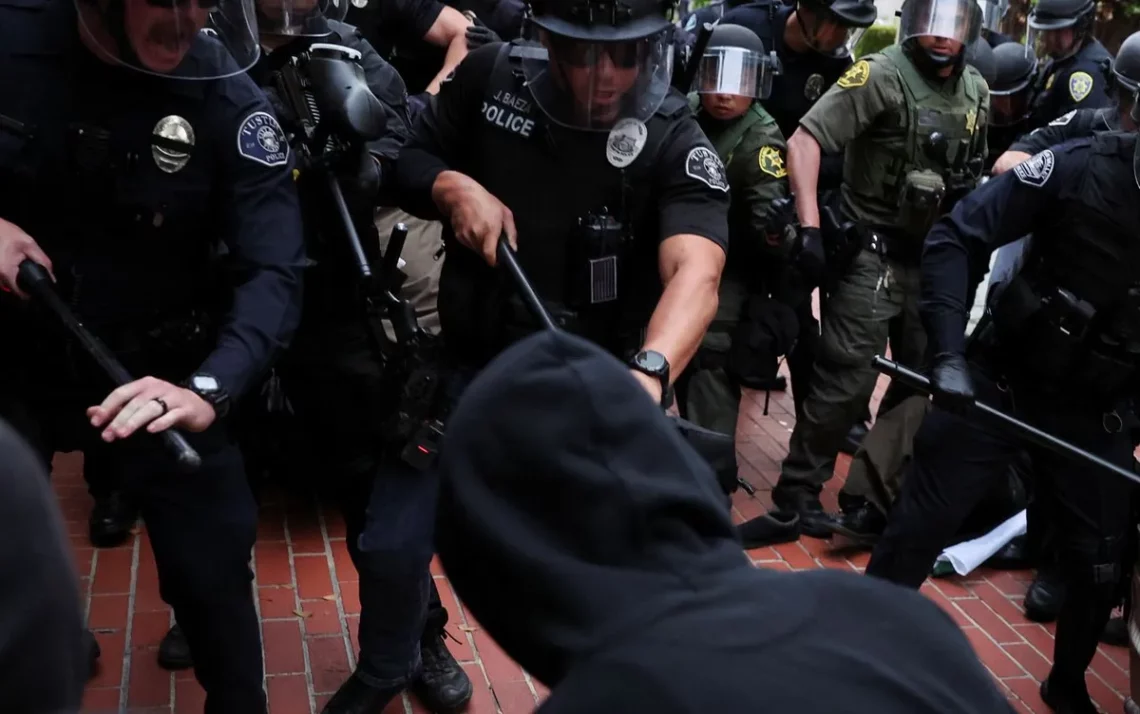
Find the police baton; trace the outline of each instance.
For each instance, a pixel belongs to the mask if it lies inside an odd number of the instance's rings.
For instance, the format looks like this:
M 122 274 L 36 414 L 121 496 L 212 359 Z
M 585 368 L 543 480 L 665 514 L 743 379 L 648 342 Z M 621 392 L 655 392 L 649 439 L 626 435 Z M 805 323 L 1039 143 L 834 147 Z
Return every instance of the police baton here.
M 19 266 L 17 278 L 18 287 L 36 299 L 51 311 L 113 382 L 119 387 L 134 381 L 119 361 L 115 358 L 101 341 L 83 325 L 54 289 L 50 276 L 42 266 L 31 260 L 25 260 Z M 158 434 L 165 447 L 175 458 L 180 469 L 187 473 L 197 470 L 201 464 L 201 457 L 189 444 L 182 433 L 169 429 Z
M 976 399 L 973 407 L 1001 425 L 1013 435 L 1069 458 L 1086 461 L 1140 485 L 1140 476 L 1130 471 L 1037 428 Z M 871 362 L 875 369 L 915 391 L 929 395 L 932 390 L 930 379 L 897 363 L 876 355 Z
M 505 236 L 500 238 L 497 248 L 497 259 L 500 265 L 504 266 L 518 289 L 521 297 L 536 320 L 542 324 L 545 329 L 557 331 L 559 329 L 540 298 L 519 265 Z

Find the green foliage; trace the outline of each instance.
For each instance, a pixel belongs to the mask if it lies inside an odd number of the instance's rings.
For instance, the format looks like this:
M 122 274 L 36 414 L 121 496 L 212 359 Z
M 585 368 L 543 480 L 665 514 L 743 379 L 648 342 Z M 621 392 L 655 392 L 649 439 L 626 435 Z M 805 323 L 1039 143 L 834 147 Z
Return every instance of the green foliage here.
M 858 58 L 881 51 L 895 42 L 897 30 L 893 23 L 877 23 L 866 29 L 860 38 L 854 49 L 853 55 Z

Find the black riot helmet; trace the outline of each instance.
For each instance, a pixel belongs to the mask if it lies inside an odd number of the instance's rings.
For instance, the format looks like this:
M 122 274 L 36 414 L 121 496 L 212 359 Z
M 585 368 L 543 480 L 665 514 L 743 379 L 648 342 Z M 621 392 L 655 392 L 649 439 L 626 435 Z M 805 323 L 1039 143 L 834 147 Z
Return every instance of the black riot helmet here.
M 1128 36 L 1121 45 L 1113 61 L 1112 70 L 1116 82 L 1122 89 L 1121 94 L 1127 93 L 1134 94 L 1140 86 L 1140 31 Z
M 1028 15 L 1027 47 L 1039 56 L 1049 56 L 1056 60 L 1062 60 L 1077 53 L 1091 33 L 1095 19 L 1096 0 L 1039 0 Z M 1061 42 L 1059 34 L 1061 30 L 1072 30 L 1072 39 L 1070 43 Z
M 815 52 L 828 56 L 843 56 L 848 54 L 848 48 L 854 46 L 864 30 L 874 24 L 877 17 L 877 11 L 872 0 L 796 0 L 796 19 L 808 44 Z M 830 22 L 846 29 L 846 34 L 835 47 L 823 45 L 820 36 L 825 24 Z
M 285 37 L 308 37 L 313 38 L 329 36 L 332 31 L 328 24 L 328 20 L 343 21 L 346 16 L 349 0 L 254 0 L 256 11 L 258 30 L 260 34 Z
M 990 105 L 989 123 L 994 126 L 1008 126 L 1019 123 L 1027 117 L 1030 109 L 1032 89 L 1037 74 L 1038 62 L 1035 56 L 1026 52 L 1026 46 L 1016 42 L 1006 42 L 993 49 L 995 72 L 994 80 L 990 83 Z
M 762 40 L 751 30 L 735 24 L 719 25 L 714 27 L 704 53 L 700 59 L 694 83 L 695 92 L 705 94 L 724 94 L 750 97 L 754 99 L 765 99 L 770 95 L 774 67 L 779 66 L 774 52 L 766 53 Z
M 537 104 L 553 122 L 574 129 L 608 131 L 621 120 L 646 121 L 658 108 L 669 90 L 672 66 L 673 0 L 530 0 L 525 45 L 521 63 L 526 84 Z
M 900 16 L 898 37 L 910 57 L 921 70 L 935 72 L 953 66 L 964 66 L 966 49 L 979 38 L 983 18 L 981 10 L 974 0 L 904 0 Z M 922 45 L 921 38 L 931 38 L 954 41 L 962 47 L 956 54 L 948 54 L 938 48 L 928 49 Z
M 996 76 L 996 61 L 994 57 L 993 50 L 984 38 L 979 37 L 967 46 L 965 53 L 965 63 L 975 68 L 982 76 L 988 85 L 992 85 Z
M 81 31 L 91 48 L 103 59 L 143 73 L 182 80 L 214 80 L 240 74 L 253 65 L 261 54 L 256 20 L 250 0 L 75 0 Z

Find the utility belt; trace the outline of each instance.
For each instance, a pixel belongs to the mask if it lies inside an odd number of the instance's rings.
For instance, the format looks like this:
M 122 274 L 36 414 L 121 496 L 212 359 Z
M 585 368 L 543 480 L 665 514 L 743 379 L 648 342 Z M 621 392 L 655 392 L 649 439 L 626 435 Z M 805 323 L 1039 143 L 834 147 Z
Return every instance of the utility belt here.
M 1054 392 L 1078 391 L 1097 400 L 1111 400 L 1133 387 L 1140 362 L 1140 334 L 1120 335 L 1105 330 L 1105 317 L 1092 305 L 1065 289 L 1055 286 L 1037 289 L 1019 274 L 1004 285 L 991 306 L 993 321 L 992 347 L 1003 363 L 1015 365 L 1019 371 L 1040 382 L 1043 389 Z M 1132 314 L 1140 314 L 1140 289 L 1132 289 L 1125 310 Z
M 921 263 L 922 240 L 916 240 L 912 237 L 902 235 L 898 230 L 875 228 L 861 228 L 859 230 L 862 242 L 862 248 L 880 256 L 908 267 L 916 267 Z

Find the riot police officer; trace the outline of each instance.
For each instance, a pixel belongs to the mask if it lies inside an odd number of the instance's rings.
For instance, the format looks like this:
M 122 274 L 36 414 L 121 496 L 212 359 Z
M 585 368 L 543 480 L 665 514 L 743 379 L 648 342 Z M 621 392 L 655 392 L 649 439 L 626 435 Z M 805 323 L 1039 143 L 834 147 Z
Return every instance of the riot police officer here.
M 1009 42 L 994 48 L 995 72 L 994 81 L 989 83 L 991 104 L 989 117 L 987 170 L 993 167 L 1005 151 L 1028 130 L 1032 93 L 1038 67 L 1036 57 L 1027 51 L 1025 46 L 1019 43 Z
M 922 253 L 923 317 L 932 343 L 934 407 L 915 437 L 913 461 L 885 532 L 873 554 L 866 573 L 918 589 L 964 514 L 1005 470 L 1024 445 L 963 413 L 976 397 L 1126 469 L 1133 466 L 1133 443 L 1127 427 L 1140 347 L 1140 310 L 1135 239 L 1140 223 L 1133 209 L 1139 199 L 1136 133 L 1106 132 L 1048 149 L 1000 175 L 969 196 L 931 230 Z M 1085 672 L 1115 601 L 1122 553 L 1129 521 L 1131 484 L 1092 465 L 1041 453 L 1033 447 L 1035 473 L 1056 498 L 1052 521 L 1058 529 L 1068 592 L 1057 623 L 1053 667 L 1041 690 L 1043 700 L 1058 712 L 1096 712 L 1085 686 Z M 965 303 L 969 266 L 994 248 L 1031 233 L 1033 237 L 1024 266 L 990 299 L 991 324 L 966 351 L 964 334 L 969 306 Z
M 1038 77 L 1030 123 L 1033 128 L 1040 127 L 1074 109 L 1103 107 L 1111 104 L 1108 88 L 1108 69 L 1113 57 L 1092 34 L 1097 3 L 1093 0 L 1041 0 L 1031 10 L 1028 17 L 1029 33 L 1026 44 L 1030 50 L 1049 58 Z
M 788 167 L 801 227 L 795 262 L 804 274 L 820 279 L 825 268 L 840 276 L 828 299 L 812 387 L 794 429 L 772 501 L 781 509 L 799 512 L 804 534 L 827 538 L 831 518 L 822 512 L 817 494 L 832 475 L 839 446 L 859 409 L 867 403 L 877 379 L 870 360 L 890 340 L 893 356 L 904 363 L 919 365 L 925 352 L 925 335 L 918 317 L 918 263 L 922 237 L 946 204 L 973 187 L 981 173 L 989 92 L 979 73 L 965 63 L 964 48 L 978 37 L 980 12 L 972 0 L 906 0 L 900 26 L 901 43 L 856 62 L 801 120 L 801 127 L 789 140 Z M 845 226 L 823 224 L 815 195 L 820 153 L 847 151 L 841 208 Z M 887 411 L 904 395 L 893 384 L 879 411 Z
M 1002 44 L 1013 41 L 1010 36 L 1001 32 L 1000 27 L 1009 9 L 1009 0 L 977 0 L 982 12 L 982 26 L 980 35 L 981 39 L 989 44 L 991 48 L 995 48 Z
M 102 450 L 140 505 L 157 564 L 161 593 L 183 625 L 210 713 L 265 711 L 259 626 L 250 588 L 249 560 L 256 533 L 256 507 L 226 421 L 230 405 L 254 385 L 288 341 L 298 321 L 303 251 L 290 148 L 264 96 L 243 72 L 258 56 L 256 21 L 239 1 L 167 7 L 134 1 L 41 0 L 34 7 L 0 7 L 0 114 L 5 117 L 0 152 L 0 284 L 17 291 L 17 267 L 27 258 L 50 268 L 66 301 L 139 379 L 110 392 L 79 351 L 44 328 L 49 321 L 26 303 L 2 308 L 5 335 L 21 350 L 4 350 L 0 412 L 35 444 L 46 461 L 54 450 Z M 187 478 L 150 435 L 172 428 L 183 429 L 203 460 L 197 473 Z M 200 32 L 211 14 L 223 30 L 216 39 Z
M 532 3 L 531 39 L 485 46 L 471 53 L 418 122 L 396 165 L 407 209 L 421 215 L 442 214 L 450 224 L 439 299 L 441 325 L 457 381 L 536 325 L 506 276 L 494 269 L 497 242 L 505 235 L 518 250 L 518 260 L 559 323 L 629 360 L 631 371 L 656 402 L 670 403 L 672 383 L 691 359 L 716 311 L 716 295 L 727 246 L 728 182 L 723 164 L 697 125 L 683 96 L 669 85 L 668 49 L 672 40 L 671 2 L 644 0 L 618 5 L 589 0 L 538 0 Z
M 745 345 L 751 341 L 744 336 L 734 344 L 734 333 L 764 329 L 754 324 L 762 316 L 753 314 L 771 302 L 764 298 L 773 288 L 785 251 L 779 235 L 769 237 L 768 214 L 772 201 L 786 195 L 785 143 L 775 122 L 759 102 L 770 93 L 772 77 L 770 58 L 760 40 L 752 31 L 737 25 L 718 24 L 714 29 L 696 72 L 695 93 L 689 98 L 698 121 L 727 168 L 731 200 L 729 216 L 730 250 L 721 280 L 717 313 L 693 362 L 678 384 L 678 403 L 682 416 L 705 428 L 727 434 L 736 434 L 742 382 L 758 372 L 774 378 L 777 354 L 759 354 Z

